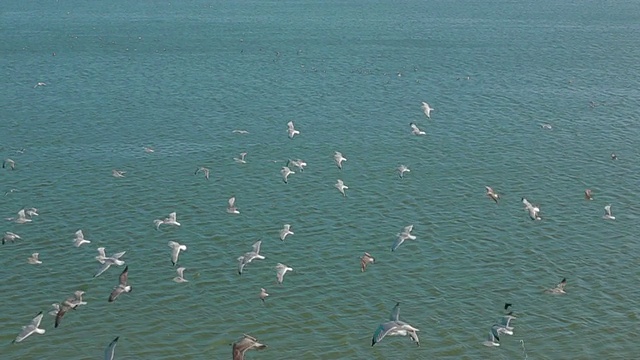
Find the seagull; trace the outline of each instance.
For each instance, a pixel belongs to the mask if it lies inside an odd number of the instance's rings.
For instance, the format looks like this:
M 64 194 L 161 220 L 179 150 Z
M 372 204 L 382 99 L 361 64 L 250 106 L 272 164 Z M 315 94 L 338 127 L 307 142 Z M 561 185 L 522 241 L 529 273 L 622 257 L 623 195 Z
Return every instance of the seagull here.
M 593 200 L 592 193 L 592 192 L 590 189 L 586 189 L 584 193 L 586 201 L 587 200 Z
M 233 343 L 233 360 L 244 360 L 244 355 L 247 350 L 264 350 L 268 346 L 260 343 L 256 339 L 249 335 L 245 334 L 241 339 Z
M 284 224 L 283 229 L 280 230 L 280 238 L 283 242 L 287 236 L 290 235 L 294 235 L 294 233 L 295 232 L 291 231 L 291 225 L 289 224 Z
M 118 178 L 124 178 L 125 176 L 126 171 L 116 170 L 118 169 L 113 169 L 112 172 L 112 176 Z
M 381 341 L 386 336 L 410 336 L 411 340 L 416 342 L 419 347 L 420 345 L 417 333 L 418 329 L 404 322 L 399 320 L 399 310 L 400 303 L 398 302 L 391 311 L 390 321 L 380 324 L 373 334 L 372 341 L 372 346 Z
M 84 291 L 79 290 L 74 292 L 74 295 L 70 297 L 65 300 L 60 304 L 58 313 L 56 315 L 55 323 L 54 327 L 57 328 L 60 324 L 63 317 L 69 309 L 74 309 L 81 305 L 86 305 L 87 303 L 81 300 L 84 293 Z
M 94 276 L 97 277 L 106 271 L 111 265 L 115 265 L 120 266 L 124 265 L 126 263 L 124 261 L 119 259 L 126 253 L 126 251 L 122 252 L 116 253 L 109 257 L 106 256 L 104 247 L 101 247 L 97 249 L 99 254 L 96 258 L 102 265 Z
M 18 191 L 18 189 L 13 188 L 5 192 L 4 196 L 6 196 L 14 192 Z
M 513 327 L 510 325 L 512 320 L 516 319 L 516 316 L 513 316 L 511 312 L 502 317 L 501 321 L 499 325 L 505 328 L 505 329 L 510 332 L 503 332 L 508 335 L 513 335 Z
M 300 134 L 300 132 L 294 128 L 294 125 L 292 121 L 291 121 L 287 123 L 288 129 L 288 135 L 290 139 L 293 139 L 294 136 Z
M 25 210 L 26 209 L 22 209 L 17 213 L 17 217 L 14 218 L 14 217 L 7 218 L 8 221 L 12 221 L 19 224 L 22 224 L 33 221 L 32 220 L 32 219 L 26 217 Z
M 491 187 L 487 186 L 485 186 L 486 191 L 486 195 L 490 198 L 497 204 L 500 197 L 500 195 L 494 191 Z
M 147 153 L 154 153 L 154 149 L 150 147 L 143 147 L 144 151 Z
M 43 262 L 39 260 L 39 253 L 35 252 L 37 253 L 34 253 L 27 259 L 29 264 L 40 264 Z
M 233 130 L 232 133 L 243 134 L 248 134 L 249 132 L 245 130 L 241 130 L 235 129 L 237 130 Z
M 298 168 L 300 172 L 303 172 L 305 167 L 307 166 L 307 163 L 302 160 L 298 159 L 296 160 L 289 160 L 288 163 Z
M 177 218 L 176 212 L 171 212 L 168 217 L 162 220 L 158 219 L 154 220 L 154 223 L 156 226 L 157 231 L 161 225 L 163 224 L 175 226 L 181 226 L 181 225 L 178 221 L 177 223 L 176 216 Z
M 42 86 L 46 86 L 47 84 L 43 82 L 38 82 L 35 86 L 34 84 L 34 88 L 36 88 Z
M 46 330 L 38 328 L 41 322 L 43 315 L 42 311 L 37 314 L 37 316 L 33 318 L 29 324 L 25 326 L 23 326 L 22 330 L 18 336 L 11 343 L 18 343 L 24 340 L 28 337 L 34 333 L 40 334 L 44 334 Z
M 3 245 L 8 241 L 15 242 L 16 239 L 20 239 L 22 238 L 18 235 L 14 233 L 10 232 L 5 232 L 5 233 L 2 239 L 2 243 Z
M 174 267 L 177 263 L 180 251 L 185 251 L 187 250 L 187 246 L 178 243 L 173 241 L 168 241 L 168 246 L 172 248 L 171 254 L 171 258 L 172 264 Z
M 247 154 L 247 152 L 243 152 L 241 153 L 240 153 L 238 158 L 234 158 L 234 160 L 238 163 L 245 164 L 246 162 L 245 158 Z
M 179 283 L 187 282 L 189 281 L 184 278 L 184 270 L 186 270 L 186 268 L 182 267 L 180 267 L 176 269 L 178 276 L 175 277 L 174 276 L 173 281 Z
M 611 154 L 611 159 L 613 160 L 617 160 L 618 158 L 616 154 L 614 153 Z
M 200 172 L 203 172 L 206 179 L 209 180 L 210 175 L 210 171 L 208 168 L 204 167 L 198 167 L 195 172 L 194 175 L 196 175 Z
M 500 346 L 499 332 L 498 329 L 501 328 L 497 325 L 493 325 L 491 328 L 489 335 L 487 340 L 483 342 L 483 345 L 490 347 L 494 347 Z
M 260 291 L 259 298 L 263 301 L 261 302 L 265 302 L 265 298 L 269 296 L 269 295 L 264 288 L 261 288 L 261 293 Z
M 6 168 L 8 166 L 11 170 L 15 170 L 15 161 L 9 158 L 8 158 L 3 161 L 2 168 Z
M 430 107 L 428 103 L 424 102 L 423 101 L 421 107 L 423 111 L 427 118 L 430 118 L 430 114 L 433 109 L 434 111 L 434 109 Z
M 105 350 L 105 353 L 104 360 L 114 360 L 115 358 L 115 348 L 119 339 L 119 337 L 116 337 L 107 347 Z
M 244 267 L 255 259 L 261 260 L 266 258 L 259 254 L 262 240 L 259 240 L 252 245 L 252 250 L 237 258 L 239 263 L 238 272 L 241 276 Z
M 283 166 L 280 172 L 283 178 L 283 180 L 285 184 L 288 183 L 288 176 L 292 174 L 295 174 L 295 172 L 291 170 L 288 166 Z
M 281 263 L 278 263 L 276 267 L 277 273 L 277 282 L 280 284 L 282 284 L 284 279 L 284 275 L 285 275 L 287 271 L 293 271 L 293 269 Z
M 363 272 L 365 271 L 368 264 L 370 263 L 374 263 L 375 261 L 375 259 L 367 252 L 365 252 L 363 256 L 360 258 L 361 262 L 361 271 Z
M 405 227 L 404 227 L 401 233 L 397 234 L 397 238 L 393 244 L 392 243 L 391 251 L 395 251 L 405 240 L 415 240 L 416 236 L 412 235 L 411 232 L 413 229 L 413 225 L 409 225 Z
M 342 162 L 347 160 L 342 154 L 341 152 L 337 152 L 337 150 L 334 154 L 334 160 L 336 164 L 339 169 L 342 169 Z
M 525 211 L 526 209 L 529 213 L 530 217 L 532 220 L 541 220 L 540 216 L 539 215 L 540 210 L 538 206 L 533 206 L 526 198 L 522 198 L 522 202 L 525 206 Z
M 346 196 L 345 190 L 350 188 L 348 186 L 344 185 L 344 183 L 342 180 L 338 179 L 336 184 L 334 186 L 342 193 L 345 198 Z
M 84 237 L 82 230 L 79 230 L 75 232 L 74 246 L 76 247 L 80 247 L 81 245 L 91 243 L 91 241 L 90 240 L 86 240 Z
M 108 302 L 112 302 L 115 301 L 118 296 L 123 292 L 128 293 L 132 291 L 132 287 L 127 283 L 128 279 L 128 266 L 126 266 L 124 270 L 122 272 L 119 278 L 119 284 L 114 288 L 109 297 Z
M 417 135 L 426 135 L 426 132 L 423 131 L 418 128 L 416 124 L 412 122 L 410 125 L 412 130 L 412 134 Z
M 233 197 L 229 198 L 228 203 L 227 212 L 233 214 L 237 214 L 241 213 L 239 211 L 235 206 L 235 200 L 236 200 L 235 196 L 231 196 Z
M 60 304 L 56 303 L 51 304 L 53 310 L 49 311 L 48 314 L 54 316 L 56 316 L 58 312 L 60 309 Z
M 615 220 L 615 216 L 612 215 L 611 209 L 611 205 L 609 204 L 604 207 L 605 211 L 603 218 L 609 220 Z
M 552 129 L 552 125 L 547 123 L 543 123 L 545 124 L 540 124 L 541 128 L 546 130 L 550 130 Z
M 566 278 L 563 278 L 561 282 L 557 284 L 555 288 L 553 288 L 545 290 L 546 293 L 555 294 L 566 294 L 566 292 L 564 289 L 567 283 L 567 282 Z
M 400 165 L 396 170 L 399 174 L 399 176 L 401 179 L 404 178 L 404 173 L 406 172 L 410 172 L 410 170 L 407 166 L 403 165 Z

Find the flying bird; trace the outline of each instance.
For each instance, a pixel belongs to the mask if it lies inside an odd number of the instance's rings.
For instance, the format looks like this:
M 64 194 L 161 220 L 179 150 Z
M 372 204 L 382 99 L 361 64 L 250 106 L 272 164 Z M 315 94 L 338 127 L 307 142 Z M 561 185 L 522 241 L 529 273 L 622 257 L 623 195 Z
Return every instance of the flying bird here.
M 126 173 L 126 171 L 116 170 L 118 169 L 113 169 L 112 172 L 112 176 L 118 178 L 124 178 Z
M 57 328 L 60 324 L 63 317 L 68 310 L 77 308 L 78 306 L 87 304 L 87 302 L 82 301 L 82 296 L 84 293 L 84 291 L 79 290 L 74 292 L 74 295 L 68 298 L 61 303 L 59 307 L 59 310 L 56 315 L 55 323 L 54 327 Z
M 264 288 L 261 288 L 261 290 L 259 296 L 259 298 L 263 301 L 261 302 L 265 302 L 266 297 L 270 296 L 269 295 Z
M 114 360 L 115 358 L 115 350 L 119 337 L 116 337 L 107 347 L 105 350 L 104 356 L 104 360 Z
M 404 174 L 407 172 L 410 172 L 410 170 L 407 166 L 403 165 L 401 165 L 395 170 L 398 172 L 399 176 L 401 179 L 404 178 Z
M 277 273 L 277 282 L 280 284 L 282 284 L 284 279 L 284 275 L 285 275 L 287 271 L 293 271 L 293 269 L 281 263 L 278 263 L 276 267 Z
M 235 203 L 236 199 L 235 196 L 231 196 L 233 197 L 229 198 L 228 203 L 227 212 L 233 214 L 238 214 L 240 213 L 238 209 L 236 208 Z
M 422 109 L 424 113 L 427 118 L 430 118 L 430 114 L 434 109 L 430 107 L 428 103 L 424 102 L 422 102 L 421 109 Z
M 612 215 L 611 206 L 610 204 L 604 207 L 605 212 L 603 218 L 609 220 L 615 220 L 615 216 Z
M 496 203 L 498 203 L 498 201 L 500 197 L 500 195 L 494 191 L 491 187 L 487 186 L 485 186 L 486 191 L 486 195 Z
M 91 241 L 84 238 L 84 235 L 82 231 L 83 230 L 79 230 L 75 232 L 74 246 L 76 247 L 80 247 L 81 245 L 91 243 Z
M 346 186 L 342 180 L 338 179 L 336 184 L 334 186 L 342 193 L 345 198 L 346 196 L 345 190 L 350 188 L 347 186 Z
M 260 343 L 256 339 L 249 335 L 245 334 L 241 339 L 233 343 L 233 360 L 244 360 L 244 355 L 247 350 L 264 350 L 268 346 Z
M 5 232 L 4 236 L 3 234 L 2 242 L 3 246 L 7 241 L 15 242 L 16 239 L 20 239 L 22 238 L 18 235 L 14 233 L 10 232 Z
M 162 220 L 158 219 L 154 220 L 154 224 L 155 224 L 157 230 L 159 229 L 160 225 L 166 224 L 167 225 L 176 226 L 178 227 L 182 225 L 177 221 L 177 217 L 176 212 L 171 212 L 168 217 Z
M 303 172 L 305 167 L 307 166 L 307 163 L 300 159 L 294 160 L 289 159 L 288 162 L 287 166 L 291 165 L 297 167 L 300 172 Z
M 25 212 L 25 209 L 21 209 L 17 214 L 17 217 L 13 217 L 7 218 L 8 221 L 12 221 L 19 224 L 23 224 L 28 222 L 32 222 L 32 219 L 28 218 Z
M 586 189 L 584 193 L 586 201 L 587 200 L 593 200 L 592 191 L 590 189 Z
M 292 121 L 290 121 L 287 123 L 288 129 L 288 135 L 290 139 L 293 139 L 294 136 L 300 134 L 300 132 L 294 128 L 294 125 Z
M 483 342 L 483 345 L 490 347 L 495 347 L 500 346 L 499 331 L 498 331 L 500 327 L 496 324 L 491 327 L 487 340 Z
M 283 242 L 287 236 L 290 235 L 294 235 L 294 233 L 295 232 L 291 231 L 291 225 L 289 224 L 284 224 L 283 229 L 280 230 L 280 238 Z
M 413 229 L 413 225 L 409 225 L 405 227 L 404 227 L 402 231 L 401 232 L 397 234 L 397 238 L 392 245 L 391 250 L 391 251 L 395 251 L 405 240 L 415 240 L 416 236 L 412 235 L 411 232 Z
M 266 258 L 264 256 L 260 255 L 261 239 L 252 245 L 252 250 L 237 258 L 239 264 L 238 271 L 239 275 L 241 275 L 245 266 L 251 262 L 255 259 L 261 260 Z
M 283 166 L 280 172 L 282 176 L 284 183 L 287 184 L 288 182 L 288 178 L 291 174 L 295 174 L 295 172 L 291 170 L 288 166 Z
M 372 265 L 375 261 L 375 259 L 367 252 L 365 252 L 363 256 L 360 259 L 361 266 L 361 270 L 363 273 L 366 269 L 367 265 L 371 263 Z
M 196 175 L 200 172 L 203 172 L 206 179 L 209 180 L 210 175 L 210 171 L 208 168 L 204 167 L 198 167 L 195 172 L 194 175 Z
M 24 340 L 28 337 L 34 333 L 40 334 L 44 334 L 45 330 L 39 328 L 43 315 L 41 310 L 37 315 L 37 316 L 33 318 L 29 324 L 25 326 L 23 326 L 22 330 L 18 336 L 11 343 L 18 343 Z
M 177 264 L 180 251 L 185 251 L 187 250 L 187 246 L 178 243 L 173 241 L 168 241 L 168 246 L 172 248 L 171 253 L 171 260 L 173 267 Z
M 102 265 L 98 270 L 94 276 L 94 277 L 98 277 L 108 269 L 111 265 L 115 265 L 120 266 L 124 265 L 126 263 L 124 261 L 119 259 L 127 252 L 125 251 L 117 253 L 110 256 L 106 256 L 105 249 L 104 247 L 101 247 L 96 250 L 99 252 L 99 255 L 95 257 L 97 261 L 99 261 Z
M 420 346 L 417 332 L 420 330 L 407 323 L 399 320 L 400 303 L 398 302 L 391 311 L 390 321 L 380 324 L 373 334 L 372 341 L 372 346 L 381 341 L 386 336 L 409 336 L 411 340 L 416 342 L 417 346 Z
M 426 135 L 426 132 L 423 131 L 418 128 L 416 124 L 412 122 L 411 124 L 410 122 L 410 126 L 412 130 L 412 134 L 417 135 Z
M 246 162 L 245 158 L 247 154 L 247 152 L 243 152 L 238 155 L 240 156 L 233 159 L 238 163 L 245 164 Z
M 27 260 L 29 264 L 40 264 L 43 262 L 39 260 L 39 253 L 35 252 L 37 253 L 33 253 Z
M 182 267 L 180 267 L 176 269 L 176 271 L 178 276 L 174 277 L 173 280 L 175 282 L 179 283 L 188 282 L 188 280 L 184 278 L 184 270 L 186 270 L 186 268 Z
M 541 220 L 540 216 L 539 215 L 540 210 L 538 206 L 533 206 L 526 198 L 522 198 L 522 202 L 525 206 L 525 211 L 526 209 L 529 213 L 530 217 L 532 220 Z
M 15 170 L 15 161 L 9 158 L 8 158 L 3 161 L 2 168 L 4 168 L 9 167 L 11 170 Z
M 122 272 L 119 278 L 119 284 L 114 288 L 109 297 L 108 302 L 112 302 L 115 301 L 118 296 L 124 292 L 124 293 L 128 293 L 132 291 L 132 287 L 128 284 L 128 265 Z
M 336 164 L 339 169 L 342 169 L 342 163 L 347 160 L 342 154 L 341 152 L 337 152 L 337 150 L 334 154 L 334 160 Z
M 556 287 L 549 289 L 545 290 L 546 293 L 555 294 L 566 294 L 566 291 L 564 290 L 567 283 L 567 282 L 566 278 L 563 278 L 561 282 L 556 285 Z
M 39 82 L 35 84 L 34 87 L 35 88 L 42 86 L 46 86 L 47 84 L 43 82 Z

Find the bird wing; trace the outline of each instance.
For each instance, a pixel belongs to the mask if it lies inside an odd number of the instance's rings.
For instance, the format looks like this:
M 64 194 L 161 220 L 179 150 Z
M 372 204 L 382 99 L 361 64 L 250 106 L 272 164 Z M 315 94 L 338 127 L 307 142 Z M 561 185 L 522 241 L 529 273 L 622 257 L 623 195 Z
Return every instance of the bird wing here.
M 252 250 L 257 254 L 259 254 L 261 245 L 261 240 L 258 241 L 252 245 Z
M 104 360 L 113 360 L 115 357 L 115 348 L 119 339 L 119 337 L 116 337 L 107 347 L 105 350 Z
M 128 285 L 127 284 L 128 278 L 128 266 L 126 266 L 124 270 L 122 272 L 119 278 L 119 283 L 124 286 Z
M 114 288 L 109 297 L 108 302 L 112 302 L 116 300 L 116 299 L 124 290 L 125 289 L 121 286 L 119 285 Z
M 394 251 L 404 242 L 405 238 L 406 237 L 400 236 L 399 235 L 392 245 L 391 250 L 392 251 Z
M 63 317 L 66 313 L 71 307 L 67 305 L 61 304 L 60 308 L 57 314 L 56 313 L 55 323 L 54 327 L 57 328 L 59 325 Z
M 391 321 L 379 325 L 377 329 L 375 331 L 372 338 L 372 346 L 379 342 L 393 329 L 397 327 L 396 323 L 392 321 Z
M 398 301 L 392 310 L 390 317 L 390 320 L 395 322 L 399 321 L 400 304 Z
M 112 263 L 110 262 L 104 262 L 100 268 L 99 268 L 97 272 L 94 276 L 95 277 L 97 277 L 103 273 L 110 267 Z

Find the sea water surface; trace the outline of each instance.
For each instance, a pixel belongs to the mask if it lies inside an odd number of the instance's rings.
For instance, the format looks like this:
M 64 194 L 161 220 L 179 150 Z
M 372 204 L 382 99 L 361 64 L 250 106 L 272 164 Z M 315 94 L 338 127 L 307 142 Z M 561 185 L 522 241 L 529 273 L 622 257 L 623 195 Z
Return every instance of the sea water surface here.
M 26 1 L 6 0 L 0 8 L 0 154 L 16 161 L 16 170 L 0 169 L 0 230 L 18 233 L 23 239 L 0 247 L 0 359 L 97 359 L 117 335 L 116 359 L 230 359 L 232 342 L 247 332 L 269 346 L 265 351 L 247 353 L 247 359 L 627 359 L 637 355 L 640 308 L 639 232 L 640 3 L 636 1 L 381 1 L 252 1 Z M 41 325 L 47 333 L 9 344 L 33 316 L 81 289 L 88 304 L 66 314 L 58 329 L 46 313 Z M 123 250 L 133 291 L 108 304 L 107 299 L 123 268 L 115 266 L 95 279 L 97 247 L 105 247 L 108 255 Z M 401 303 L 400 318 L 420 329 L 420 348 L 405 337 L 388 337 L 371 348 L 371 335 L 397 302 Z M 500 318 L 504 302 L 513 303 L 515 335 L 502 337 L 499 349 L 482 346 L 492 324 Z M 179 259 L 189 283 L 175 284 L 168 240 L 188 246 Z M 239 277 L 236 260 L 260 238 L 265 259 L 252 261 Z M 283 184 L 279 171 L 288 159 L 301 158 L 310 165 Z M 27 225 L 4 221 L 25 207 L 38 207 L 40 215 Z M 389 251 L 398 231 L 412 223 L 417 239 Z M 152 221 L 175 211 L 182 226 L 155 229 Z M 523 196 L 541 207 L 542 221 L 531 221 L 520 201 Z M 567 277 L 567 295 L 556 297 L 543 292 Z M 275 285 L 277 262 L 293 267 L 282 285 Z M 359 258 L 366 250 L 377 260 L 362 274 Z M 72 247 L 74 232 L 81 228 L 90 244 Z M 240 215 L 226 213 L 227 198 L 236 195 Z M 288 222 L 296 234 L 281 242 L 277 232 Z M 498 205 L 484 195 L 486 185 L 503 195 Z M 335 150 L 348 159 L 340 171 L 331 160 Z M 199 165 L 211 168 L 211 180 L 193 174 Z M 290 120 L 302 134 L 290 140 L 285 129 Z M 420 109 L 422 100 L 436 108 L 428 120 Z M 333 187 L 339 178 L 349 187 L 345 198 Z M 616 221 L 601 219 L 606 204 L 611 204 Z M 428 133 L 422 137 L 410 135 L 410 121 Z M 38 251 L 43 264 L 30 266 L 25 259 Z M 394 169 L 402 163 L 412 170 L 401 180 Z M 257 298 L 261 287 L 271 293 L 264 304 Z M 111 169 L 126 170 L 126 178 L 112 178 Z M 585 188 L 593 189 L 594 201 L 583 200 Z M 232 160 L 247 151 L 246 165 Z

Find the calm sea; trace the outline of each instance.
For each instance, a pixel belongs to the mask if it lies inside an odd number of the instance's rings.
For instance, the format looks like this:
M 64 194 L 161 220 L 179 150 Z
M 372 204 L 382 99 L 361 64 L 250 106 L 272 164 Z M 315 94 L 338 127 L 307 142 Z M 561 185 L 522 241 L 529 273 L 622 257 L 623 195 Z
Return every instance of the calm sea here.
M 627 359 L 637 357 L 640 313 L 639 255 L 640 115 L 640 1 L 419 1 L 252 1 L 27 1 L 5 0 L 0 7 L 0 155 L 16 161 L 16 170 L 0 169 L 0 191 L 18 190 L 0 197 L 1 230 L 19 234 L 23 239 L 0 247 L 0 359 L 99 359 L 108 343 L 119 335 L 116 359 L 231 359 L 231 343 L 246 332 L 268 345 L 267 350 L 247 352 L 247 359 Z M 107 254 L 124 251 L 133 291 L 108 304 L 107 299 L 123 268 L 115 266 L 95 279 L 97 247 L 105 247 Z M 400 318 L 420 329 L 421 348 L 405 337 L 388 337 L 372 348 L 371 335 L 397 302 L 401 302 Z M 518 316 L 513 336 L 503 336 L 499 349 L 481 345 L 508 301 Z M 47 310 L 77 290 L 84 290 L 87 305 L 67 313 L 58 329 Z M 189 283 L 174 283 L 168 240 L 188 245 L 180 260 Z M 12 346 L 11 341 L 38 311 L 46 311 L 41 325 L 47 331 Z M 239 277 L 236 260 L 259 238 L 265 259 L 252 262 Z M 286 160 L 301 158 L 310 165 L 283 183 L 279 172 Z M 27 225 L 3 221 L 25 207 L 37 207 L 40 215 Z M 390 252 L 396 233 L 412 223 L 417 238 Z M 540 206 L 543 221 L 531 221 L 521 205 L 521 196 Z M 153 221 L 175 211 L 182 226 L 154 229 Z M 293 267 L 281 286 L 274 283 L 277 262 Z M 543 292 L 567 277 L 567 295 L 556 297 Z M 362 274 L 358 258 L 367 250 L 377 261 Z M 284 223 L 290 223 L 295 234 L 282 243 L 277 234 Z M 484 186 L 491 186 L 503 196 L 497 205 L 484 195 Z M 74 232 L 81 228 L 90 244 L 72 247 Z M 236 195 L 240 215 L 226 213 L 227 198 Z M 335 150 L 348 159 L 341 171 L 332 163 Z M 211 180 L 193 174 L 199 165 L 211 168 Z M 333 186 L 338 178 L 349 186 L 346 199 Z M 293 121 L 301 134 L 289 140 L 286 122 Z M 428 120 L 420 109 L 422 100 L 436 108 Z M 616 221 L 601 218 L 606 204 L 611 204 Z M 30 266 L 25 259 L 38 251 L 43 264 Z M 394 170 L 402 163 L 412 170 L 402 180 Z M 410 134 L 410 121 L 428 133 L 422 137 Z M 264 305 L 257 297 L 261 287 L 271 294 Z M 126 170 L 126 178 L 112 178 L 111 169 Z M 584 201 L 583 190 L 592 188 L 594 201 Z M 232 160 L 247 151 L 246 165 Z

